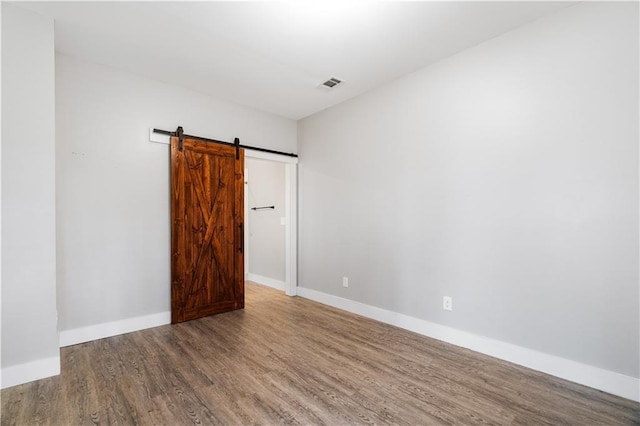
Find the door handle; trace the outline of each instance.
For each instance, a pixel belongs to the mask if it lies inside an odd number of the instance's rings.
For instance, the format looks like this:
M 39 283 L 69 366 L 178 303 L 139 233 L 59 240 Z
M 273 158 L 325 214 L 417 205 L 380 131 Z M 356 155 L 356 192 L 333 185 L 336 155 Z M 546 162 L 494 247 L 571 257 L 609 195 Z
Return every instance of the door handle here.
M 240 243 L 239 252 L 242 253 L 244 252 L 244 227 L 243 223 L 240 223 L 238 226 L 240 230 Z

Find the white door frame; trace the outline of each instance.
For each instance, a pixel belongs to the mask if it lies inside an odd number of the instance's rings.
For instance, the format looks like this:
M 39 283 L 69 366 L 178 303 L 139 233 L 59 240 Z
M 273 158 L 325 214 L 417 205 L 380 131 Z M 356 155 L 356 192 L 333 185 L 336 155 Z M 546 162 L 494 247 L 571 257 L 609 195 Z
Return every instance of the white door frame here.
M 245 158 L 251 158 L 279 162 L 285 164 L 285 257 L 285 283 L 284 288 L 286 296 L 297 296 L 297 183 L 298 176 L 297 171 L 298 158 L 275 154 L 251 150 L 246 149 L 245 152 Z M 247 241 L 249 233 L 248 226 L 248 220 L 245 220 L 245 247 L 249 247 Z M 245 191 L 245 217 L 248 218 L 247 207 L 247 191 Z M 247 259 L 248 250 L 245 250 L 245 258 Z M 247 272 L 245 263 L 245 274 Z

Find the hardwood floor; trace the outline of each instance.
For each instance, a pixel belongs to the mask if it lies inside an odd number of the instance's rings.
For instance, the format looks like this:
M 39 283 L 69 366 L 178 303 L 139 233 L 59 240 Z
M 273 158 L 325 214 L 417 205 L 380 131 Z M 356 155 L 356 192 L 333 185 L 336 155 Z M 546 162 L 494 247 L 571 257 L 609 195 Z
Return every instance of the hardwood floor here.
M 1 392 L 1 425 L 46 424 L 62 425 L 89 424 L 159 424 L 163 425 L 200 424 L 401 424 L 420 425 L 443 424 L 552 424 L 597 425 L 640 424 L 640 404 L 530 370 L 300 298 L 289 298 L 272 289 L 246 283 L 246 309 L 170 326 L 164 326 L 61 349 L 62 371 L 60 376 L 6 389 Z

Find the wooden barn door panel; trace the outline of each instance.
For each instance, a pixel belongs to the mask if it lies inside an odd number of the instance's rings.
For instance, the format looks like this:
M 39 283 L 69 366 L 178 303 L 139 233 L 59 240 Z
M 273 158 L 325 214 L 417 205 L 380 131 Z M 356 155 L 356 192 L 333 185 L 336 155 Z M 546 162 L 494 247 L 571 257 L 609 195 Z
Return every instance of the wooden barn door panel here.
M 180 150 L 178 137 L 171 137 L 171 231 L 172 279 L 171 288 L 172 324 L 237 309 L 244 308 L 244 266 L 243 230 L 244 200 L 243 191 L 244 151 L 239 149 L 238 159 L 235 147 L 204 142 L 192 139 L 184 139 Z

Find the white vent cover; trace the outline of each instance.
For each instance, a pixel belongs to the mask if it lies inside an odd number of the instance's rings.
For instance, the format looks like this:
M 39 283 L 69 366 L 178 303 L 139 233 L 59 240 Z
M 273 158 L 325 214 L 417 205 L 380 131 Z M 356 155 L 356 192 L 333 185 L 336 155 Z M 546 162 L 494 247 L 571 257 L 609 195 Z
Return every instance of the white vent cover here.
M 344 82 L 342 81 L 344 80 L 335 77 L 331 77 L 320 85 L 320 87 L 328 89 L 332 89 Z

